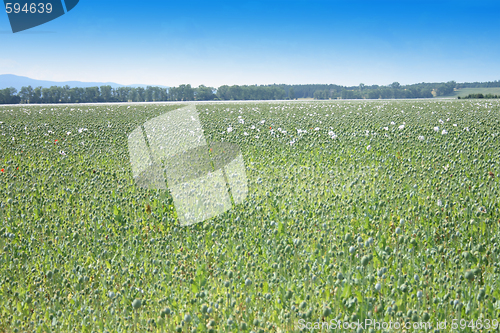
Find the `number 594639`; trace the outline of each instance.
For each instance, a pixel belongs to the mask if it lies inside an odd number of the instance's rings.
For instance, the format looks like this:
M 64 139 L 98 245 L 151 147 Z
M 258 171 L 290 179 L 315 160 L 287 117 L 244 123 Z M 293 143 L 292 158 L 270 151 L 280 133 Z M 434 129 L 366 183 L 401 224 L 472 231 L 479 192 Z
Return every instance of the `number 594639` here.
M 23 7 L 22 5 L 18 3 L 6 3 L 6 10 L 7 14 L 15 13 L 16 14 L 21 13 L 21 12 L 34 14 L 36 13 L 40 14 L 47 13 L 47 14 L 51 13 L 53 8 L 51 3 L 30 3 L 32 4 L 25 3 Z

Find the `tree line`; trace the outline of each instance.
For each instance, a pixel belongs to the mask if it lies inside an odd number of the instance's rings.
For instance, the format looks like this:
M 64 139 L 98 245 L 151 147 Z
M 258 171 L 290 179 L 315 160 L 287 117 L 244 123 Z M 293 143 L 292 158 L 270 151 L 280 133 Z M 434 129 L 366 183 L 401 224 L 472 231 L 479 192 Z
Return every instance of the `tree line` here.
M 20 97 L 15 93 L 17 92 L 15 88 L 6 88 L 2 90 L 0 90 L 0 104 L 19 104 L 20 102 Z
M 457 84 L 454 80 L 444 83 L 422 83 L 407 85 L 402 85 L 396 82 L 386 86 L 373 85 L 343 86 L 331 84 L 316 84 L 294 85 L 279 84 L 267 85 L 242 85 L 221 85 L 218 89 L 201 85 L 197 89 L 186 83 L 177 87 L 166 88 L 151 86 L 143 87 L 122 87 L 114 88 L 108 85 L 97 87 L 90 87 L 84 88 L 64 86 L 53 86 L 49 88 L 35 87 L 22 87 L 19 92 L 13 88 L 0 89 L 0 104 L 9 104 L 70 103 L 125 102 L 182 101 L 239 100 L 273 100 L 307 98 L 321 99 L 391 99 L 414 98 L 431 98 L 437 96 L 446 96 L 452 94 L 455 88 L 461 87 L 465 84 Z M 478 85 L 493 86 L 500 84 L 499 80 L 493 82 L 477 83 Z
M 457 84 L 457 88 L 485 88 L 500 87 L 500 80 L 495 80 L 497 81 L 481 82 L 471 82 L 459 83 Z
M 27 104 L 54 103 L 87 103 L 110 102 L 138 102 L 161 101 L 186 101 L 235 100 L 274 100 L 287 98 L 285 91 L 281 88 L 277 86 L 239 86 L 235 85 L 231 86 L 224 85 L 217 89 L 201 85 L 195 89 L 189 84 L 184 84 L 177 87 L 165 88 L 149 86 L 145 88 L 139 87 L 124 87 L 114 88 L 110 86 L 92 87 L 82 88 L 65 86 L 61 87 L 57 86 L 53 86 L 49 88 L 38 87 L 34 88 L 30 86 L 21 88 L 19 92 L 13 88 L 7 88 L 0 91 L 0 104 L 16 104 L 23 103 Z
M 487 94 L 483 95 L 482 93 L 478 93 L 476 94 L 470 94 L 464 97 L 460 97 L 459 95 L 458 99 L 480 99 L 484 98 L 489 99 L 495 99 L 500 98 L 500 95 Z
M 437 96 L 446 96 L 452 94 L 456 86 L 456 82 L 451 81 L 446 83 L 424 83 L 408 85 L 402 85 L 398 82 L 394 82 L 390 85 L 386 86 L 381 86 L 377 85 L 367 86 L 362 83 L 358 86 L 347 87 L 331 86 L 327 86 L 316 89 L 311 97 L 310 89 L 298 89 L 294 86 L 294 91 L 295 95 L 303 95 L 301 96 L 317 99 L 334 99 L 338 98 L 343 99 L 394 99 L 417 98 L 431 98 Z

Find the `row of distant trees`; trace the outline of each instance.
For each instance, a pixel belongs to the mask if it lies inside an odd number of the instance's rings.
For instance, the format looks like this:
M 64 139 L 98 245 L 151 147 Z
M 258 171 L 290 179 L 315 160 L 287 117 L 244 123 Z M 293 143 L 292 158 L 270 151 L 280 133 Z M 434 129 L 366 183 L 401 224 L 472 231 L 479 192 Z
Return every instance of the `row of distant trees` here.
M 160 101 L 193 101 L 197 100 L 201 101 L 220 100 L 266 100 L 287 99 L 285 91 L 281 87 L 275 86 L 222 86 L 217 89 L 202 85 L 196 88 L 191 87 L 191 85 L 187 84 L 176 87 L 166 88 L 149 86 L 145 88 L 139 87 L 125 87 L 113 88 L 110 86 L 92 87 L 82 88 L 65 86 L 61 87 L 57 86 L 53 86 L 49 88 L 38 87 L 34 88 L 30 86 L 24 87 L 18 92 L 13 88 L 8 88 L 0 91 L 0 104 L 12 104 L 27 103 L 31 104 L 46 103 L 85 103 L 108 102 L 137 102 Z
M 124 87 L 114 88 L 108 85 L 99 87 L 88 87 L 84 88 L 78 87 L 71 88 L 67 86 L 53 86 L 49 88 L 35 87 L 22 87 L 17 96 L 20 103 L 86 103 L 109 102 L 126 102 L 131 101 L 135 102 L 150 101 L 165 101 L 169 100 L 169 95 L 166 88 L 148 86 L 147 88 L 137 87 Z M 182 92 L 184 87 L 182 86 L 177 88 Z M 10 93 L 16 93 L 14 88 Z
M 342 86 L 331 84 L 327 84 L 321 85 L 317 84 L 301 85 L 277 85 L 284 89 L 287 97 L 291 99 L 296 98 L 333 99 L 339 98 L 344 99 L 363 99 L 367 98 L 371 99 L 410 98 L 431 98 L 434 96 L 444 96 L 452 94 L 457 85 L 455 81 L 451 81 L 446 83 L 422 83 L 407 85 L 402 85 L 396 81 L 387 86 L 371 85 L 366 85 L 361 83 L 357 86 Z
M 495 80 L 497 81 L 481 82 L 472 82 L 458 83 L 456 88 L 460 89 L 463 88 L 487 88 L 500 87 L 500 80 Z
M 367 86 L 361 83 L 359 86 L 348 87 L 330 86 L 320 89 L 315 90 L 312 96 L 315 99 L 333 99 L 337 98 L 346 99 L 390 99 L 413 98 L 431 98 L 435 96 L 444 96 L 452 94 L 457 82 L 451 81 L 446 83 L 433 84 L 425 83 L 402 86 L 399 82 L 395 82 L 388 86 L 379 86 L 377 85 Z M 294 95 L 302 95 L 309 92 L 294 88 Z
M 136 102 L 159 101 L 199 101 L 222 100 L 270 100 L 303 98 L 326 99 L 386 99 L 417 98 L 431 98 L 435 96 L 446 96 L 452 94 L 455 88 L 464 86 L 453 81 L 443 83 L 423 83 L 408 85 L 401 85 L 397 81 L 387 86 L 372 85 L 368 86 L 362 83 L 357 86 L 322 85 L 318 84 L 300 85 L 246 85 L 220 86 L 218 89 L 201 85 L 195 88 L 188 84 L 184 84 L 177 87 L 166 88 L 151 86 L 145 88 L 139 87 L 122 87 L 114 88 L 108 85 L 97 87 L 82 88 L 65 86 L 53 86 L 49 88 L 35 87 L 23 87 L 19 92 L 13 88 L 0 89 L 0 104 L 39 103 L 85 103 L 108 102 Z M 471 84 L 490 86 L 500 85 L 499 80 L 494 82 L 478 83 Z
M 0 90 L 0 104 L 16 104 L 20 103 L 20 98 L 16 93 L 16 89 L 12 88 L 5 88 L 7 89 Z
M 500 95 L 487 94 L 483 95 L 482 93 L 478 93 L 476 94 L 470 94 L 466 96 L 462 97 L 459 96 L 458 99 L 480 99 L 484 98 L 489 99 L 495 99 L 500 98 Z

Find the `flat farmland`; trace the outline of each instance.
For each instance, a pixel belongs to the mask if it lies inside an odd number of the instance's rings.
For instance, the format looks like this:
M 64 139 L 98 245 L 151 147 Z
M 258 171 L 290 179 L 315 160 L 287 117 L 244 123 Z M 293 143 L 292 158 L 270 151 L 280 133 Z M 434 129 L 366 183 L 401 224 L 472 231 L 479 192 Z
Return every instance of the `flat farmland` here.
M 249 183 L 246 201 L 209 220 L 181 228 L 169 190 L 147 190 L 136 187 L 131 171 L 127 136 L 143 122 L 183 106 L 179 104 L 22 105 L 0 107 L 0 332 L 293 332 L 306 331 L 300 323 L 377 320 L 404 323 L 431 322 L 456 321 L 463 331 L 477 332 L 488 325 L 493 328 L 500 315 L 500 246 L 499 180 L 500 166 L 500 101 L 494 100 L 342 101 L 219 103 L 198 103 L 196 107 L 207 142 L 230 142 L 240 146 Z

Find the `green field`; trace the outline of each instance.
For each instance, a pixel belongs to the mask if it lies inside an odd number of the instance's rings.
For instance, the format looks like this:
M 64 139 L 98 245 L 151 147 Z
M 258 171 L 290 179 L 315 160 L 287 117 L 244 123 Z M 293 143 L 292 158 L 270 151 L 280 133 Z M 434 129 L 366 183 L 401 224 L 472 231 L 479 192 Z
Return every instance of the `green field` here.
M 477 94 L 481 93 L 484 95 L 489 94 L 496 95 L 500 95 L 500 87 L 498 88 L 465 88 L 459 89 L 456 91 L 451 95 L 448 97 L 465 97 L 469 95 L 470 94 Z
M 187 227 L 179 227 L 173 202 L 167 191 L 140 189 L 135 185 L 130 168 L 126 137 L 145 121 L 180 107 L 171 104 L 0 106 L 0 249 L 0 332 L 304 332 L 298 322 L 374 320 L 399 323 L 428 322 L 434 325 L 447 319 L 449 332 L 453 320 L 463 332 L 478 332 L 483 327 L 494 325 L 500 316 L 500 234 L 499 193 L 500 101 L 469 101 L 425 100 L 421 101 L 362 101 L 207 103 L 196 105 L 208 142 L 237 142 L 245 160 L 249 192 L 245 202 L 210 220 Z

